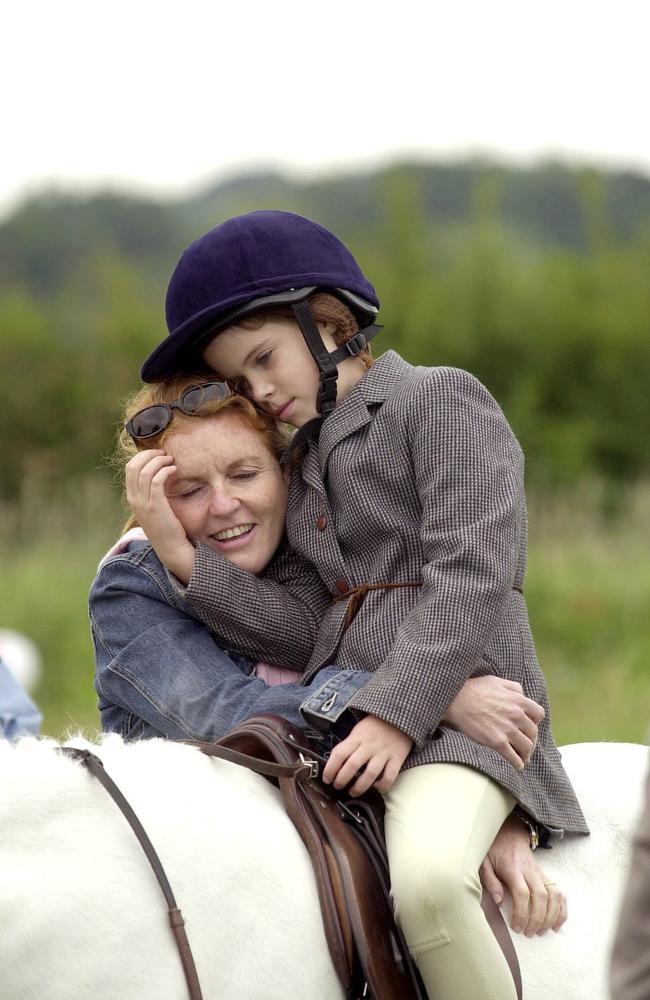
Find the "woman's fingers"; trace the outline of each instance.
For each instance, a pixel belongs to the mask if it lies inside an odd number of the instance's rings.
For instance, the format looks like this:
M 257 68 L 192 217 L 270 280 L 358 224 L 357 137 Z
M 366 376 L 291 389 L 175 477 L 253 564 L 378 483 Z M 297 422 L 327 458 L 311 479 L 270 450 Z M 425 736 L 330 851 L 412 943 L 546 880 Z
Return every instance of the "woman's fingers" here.
M 531 879 L 530 890 L 530 905 L 529 918 L 524 931 L 527 936 L 542 935 L 550 929 L 559 930 L 566 919 L 567 913 L 566 897 L 555 883 L 550 880 L 545 880 L 540 870 L 541 878 Z
M 568 915 L 567 897 L 560 889 L 560 905 L 557 919 L 552 926 L 552 931 L 557 932 L 567 919 Z
M 523 931 L 527 928 L 529 920 L 531 896 L 529 887 L 523 876 L 519 875 L 515 879 L 511 880 L 509 886 L 512 898 L 513 908 L 511 923 L 513 931 L 519 933 Z
M 479 870 L 482 886 L 489 894 L 498 906 L 503 901 L 505 889 L 503 884 L 497 875 L 488 854 L 484 860 Z
M 521 769 L 522 765 L 528 764 L 534 748 L 534 742 L 521 730 L 514 731 L 510 738 L 510 748 L 513 752 L 513 757 L 516 757 L 518 764 L 513 765 Z
M 549 900 L 549 894 L 545 885 L 540 881 L 535 880 L 532 884 L 529 884 L 530 896 L 528 920 L 524 928 L 524 933 L 528 938 L 544 930 Z
M 545 918 L 537 934 L 543 934 L 550 929 L 555 927 L 561 912 L 561 903 L 563 895 L 558 887 L 554 884 L 550 883 L 546 883 L 547 895 L 547 905 Z
M 166 481 L 174 467 L 172 457 L 163 452 L 151 450 L 137 454 L 127 465 L 125 476 L 127 499 L 131 506 L 150 503 L 152 486 L 157 475 L 165 470 L 162 482 Z M 159 486 L 161 482 L 159 478 L 155 483 Z
M 536 744 L 538 736 L 538 727 L 534 721 L 525 713 L 519 723 L 519 730 L 530 742 L 533 746 Z

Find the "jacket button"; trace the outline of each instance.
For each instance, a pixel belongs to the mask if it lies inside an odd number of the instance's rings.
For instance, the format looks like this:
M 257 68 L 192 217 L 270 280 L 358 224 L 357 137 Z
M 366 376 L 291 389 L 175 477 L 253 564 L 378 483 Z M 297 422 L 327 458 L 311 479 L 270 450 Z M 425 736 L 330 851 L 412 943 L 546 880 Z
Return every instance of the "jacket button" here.
M 325 515 L 320 515 L 316 521 L 316 526 L 319 531 L 324 531 L 327 525 L 327 519 Z
M 344 580 L 340 579 L 335 582 L 335 587 L 337 591 L 341 594 L 345 594 L 350 590 L 348 583 Z

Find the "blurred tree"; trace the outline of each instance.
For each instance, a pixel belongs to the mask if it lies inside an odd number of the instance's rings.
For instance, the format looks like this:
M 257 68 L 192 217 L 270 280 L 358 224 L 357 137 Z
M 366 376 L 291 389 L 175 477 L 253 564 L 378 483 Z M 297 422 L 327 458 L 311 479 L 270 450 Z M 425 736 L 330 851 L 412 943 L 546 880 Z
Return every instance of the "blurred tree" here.
M 333 227 L 351 246 L 380 294 L 385 330 L 376 342 L 378 350 L 394 347 L 416 364 L 453 364 L 469 369 L 485 382 L 503 406 L 528 454 L 530 480 L 550 487 L 593 475 L 620 481 L 649 475 L 650 385 L 650 183 L 643 178 L 549 165 L 522 172 L 477 161 L 443 166 L 402 163 L 367 176 L 341 177 L 297 184 L 274 175 L 240 178 L 172 206 L 109 194 L 87 198 L 44 196 L 27 203 L 0 227 L 0 434 L 3 472 L 0 499 L 17 498 L 25 482 L 43 481 L 50 493 L 100 467 L 112 444 L 122 398 L 138 386 L 141 360 L 164 335 L 163 300 L 169 274 L 186 242 L 230 213 L 273 204 L 310 215 Z

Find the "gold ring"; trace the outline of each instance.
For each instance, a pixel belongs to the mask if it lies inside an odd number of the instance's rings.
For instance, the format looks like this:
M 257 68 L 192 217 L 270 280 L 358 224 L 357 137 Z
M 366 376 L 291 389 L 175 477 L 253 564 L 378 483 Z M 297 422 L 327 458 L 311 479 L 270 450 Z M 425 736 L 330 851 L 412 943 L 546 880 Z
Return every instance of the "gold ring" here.
M 548 888 L 550 886 L 555 886 L 556 884 L 555 882 L 551 881 L 546 881 L 542 884 L 544 884 L 544 887 Z

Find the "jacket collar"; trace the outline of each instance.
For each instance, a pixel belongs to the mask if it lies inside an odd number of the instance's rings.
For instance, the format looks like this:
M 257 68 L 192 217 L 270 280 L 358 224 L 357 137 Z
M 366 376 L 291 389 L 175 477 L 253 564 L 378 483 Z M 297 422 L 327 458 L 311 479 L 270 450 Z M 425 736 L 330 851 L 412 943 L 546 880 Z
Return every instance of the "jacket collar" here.
M 358 393 L 368 405 L 384 402 L 393 392 L 396 386 L 413 371 L 413 366 L 406 362 L 396 351 L 389 350 L 374 362 L 341 405 L 341 410 L 343 410 L 348 400 Z M 338 411 L 338 407 L 334 412 L 333 417 Z
M 326 474 L 328 461 L 332 451 L 339 442 L 371 421 L 373 417 L 370 407 L 382 403 L 394 392 L 396 385 L 402 381 L 413 371 L 413 367 L 391 349 L 378 358 L 344 399 L 324 421 L 318 441 L 312 442 L 308 452 L 303 461 L 305 478 L 313 484 L 316 463 L 320 466 L 320 477 L 324 482 Z

